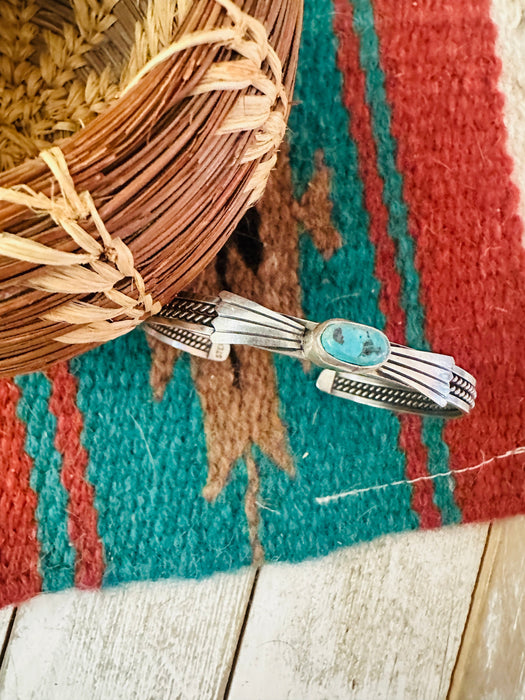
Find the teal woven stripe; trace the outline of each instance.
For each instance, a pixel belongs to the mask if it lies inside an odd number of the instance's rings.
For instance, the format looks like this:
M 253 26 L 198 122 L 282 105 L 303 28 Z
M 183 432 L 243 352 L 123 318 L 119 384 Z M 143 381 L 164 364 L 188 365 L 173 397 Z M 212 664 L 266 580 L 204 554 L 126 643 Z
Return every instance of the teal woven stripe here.
M 290 156 L 296 198 L 303 193 L 314 175 L 315 151 L 322 150 L 325 162 L 331 171 L 332 219 L 343 240 L 344 246 L 326 262 L 313 245 L 307 234 L 303 236 L 300 244 L 301 282 L 304 309 L 307 316 L 316 319 L 343 317 L 380 327 L 384 327 L 384 317 L 379 309 L 378 300 L 380 285 L 374 275 L 375 250 L 368 236 L 369 218 L 363 203 L 363 185 L 359 176 L 357 148 L 349 133 L 349 116 L 342 103 L 342 77 L 336 65 L 337 42 L 332 29 L 333 7 L 330 0 L 306 0 L 301 50 L 294 98 L 297 103 L 290 115 Z
M 287 358 L 275 357 L 279 395 L 285 421 L 290 428 L 289 436 L 291 448 L 297 459 L 297 477 L 292 481 L 275 467 L 264 454 L 256 454 L 261 471 L 262 524 L 261 537 L 268 558 L 296 560 L 327 552 L 341 545 L 372 538 L 388 531 L 418 527 L 418 519 L 411 507 L 411 489 L 402 486 L 394 491 L 370 491 L 359 496 L 334 500 L 322 505 L 316 498 L 403 479 L 405 470 L 405 456 L 398 448 L 399 422 L 393 415 L 322 394 L 315 387 L 315 371 L 307 376 L 301 364 Z M 304 192 L 314 173 L 315 151 L 322 149 L 326 165 L 330 168 L 334 223 L 343 238 L 344 246 L 326 262 L 305 232 L 300 241 L 300 277 L 305 315 L 314 320 L 343 317 L 381 327 L 385 322 L 378 305 L 379 281 L 374 277 L 375 251 L 368 237 L 369 219 L 363 204 L 363 186 L 359 176 L 357 149 L 349 133 L 349 117 L 342 103 L 342 77 L 336 65 L 337 42 L 332 30 L 333 8 L 330 0 L 307 0 L 295 96 L 297 104 L 290 117 L 290 155 L 296 197 Z
M 370 108 L 378 161 L 378 170 L 384 182 L 384 201 L 389 214 L 388 233 L 396 243 L 396 264 L 402 280 L 401 302 L 406 314 L 406 344 L 423 349 L 429 348 L 424 329 L 424 310 L 420 300 L 420 280 L 415 264 L 415 243 L 408 230 L 408 211 L 403 199 L 403 179 L 397 168 L 395 160 L 397 148 L 395 140 L 391 133 L 391 111 L 385 91 L 385 78 L 380 62 L 378 37 L 375 28 L 371 0 L 354 0 L 354 28 L 360 39 L 360 59 L 365 74 L 367 99 Z M 428 468 L 430 473 L 442 472 L 449 468 L 449 450 L 442 437 L 442 421 L 428 421 L 425 425 L 422 437 L 428 451 Z M 451 490 L 444 480 L 438 479 L 435 484 L 435 504 L 441 509 L 443 521 L 456 522 L 459 513 Z
M 383 199 L 389 214 L 388 233 L 396 243 L 396 264 L 402 280 L 402 297 L 401 302 L 406 314 L 406 338 L 409 345 L 422 349 L 429 348 L 424 332 L 424 311 L 420 302 L 420 283 L 419 276 L 414 264 L 415 244 L 408 230 L 408 219 L 407 208 L 403 198 L 403 179 L 396 166 L 396 144 L 391 132 L 391 110 L 387 100 L 385 89 L 385 77 L 380 64 L 378 38 L 375 29 L 373 11 L 370 0 L 354 0 L 354 29 L 360 39 L 360 60 L 365 75 L 366 95 L 371 114 L 373 131 L 377 150 L 377 166 L 384 183 Z
M 98 512 L 98 530 L 104 546 L 106 565 L 103 584 L 107 586 L 135 580 L 158 579 L 176 575 L 193 578 L 210 574 L 214 571 L 238 568 L 251 562 L 251 552 L 244 508 L 246 478 L 241 465 L 228 485 L 213 505 L 204 500 L 201 492 L 207 477 L 206 447 L 200 403 L 191 379 L 189 357 L 185 356 L 178 361 L 162 402 L 155 401 L 149 384 L 150 354 L 141 329 L 72 360 L 71 368 L 79 380 L 78 406 L 84 414 L 83 443 L 91 456 L 86 478 L 95 488 L 95 506 Z
M 30 485 L 37 495 L 38 501 L 36 510 L 37 534 L 40 545 L 40 570 L 43 591 L 57 591 L 73 586 L 74 580 L 76 552 L 69 539 L 67 510 L 68 496 L 60 478 L 62 460 L 54 445 L 56 429 L 56 418 L 49 410 L 49 400 L 51 392 L 51 384 L 41 372 L 19 377 L 15 380 L 22 393 L 18 406 L 18 416 L 26 424 L 26 450 L 34 464 L 31 474 Z
M 430 474 L 438 474 L 449 471 L 449 448 L 443 438 L 444 419 L 427 417 L 423 419 L 422 439 L 428 450 L 428 470 Z M 441 512 L 443 525 L 461 522 L 462 518 L 461 511 L 455 502 L 454 495 L 455 482 L 451 476 L 435 478 L 434 483 L 434 501 Z

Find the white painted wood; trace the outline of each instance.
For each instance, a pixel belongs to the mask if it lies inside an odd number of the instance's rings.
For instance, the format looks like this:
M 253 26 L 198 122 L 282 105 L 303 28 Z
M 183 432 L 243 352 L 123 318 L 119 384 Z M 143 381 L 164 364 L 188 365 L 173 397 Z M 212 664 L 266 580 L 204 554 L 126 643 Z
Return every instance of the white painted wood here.
M 521 517 L 495 523 L 492 526 L 476 589 L 475 595 L 449 695 L 450 700 L 525 700 L 525 518 Z
M 446 696 L 486 538 L 487 525 L 478 525 L 383 538 L 373 543 L 340 551 L 326 558 L 295 566 L 283 564 L 264 567 L 260 574 L 231 686 L 229 700 L 339 700 L 396 700 L 440 700 Z
M 520 188 L 521 193 L 519 211 L 521 217 L 525 222 L 525 199 L 523 195 L 525 188 L 525 0 L 491 0 L 491 15 L 498 29 L 497 52 L 502 61 L 502 71 L 500 79 L 500 88 L 505 96 L 505 120 L 508 132 L 507 148 L 514 161 L 513 179 Z
M 10 606 L 0 609 L 0 649 L 2 648 L 8 629 L 9 623 L 13 610 L 13 606 Z
M 218 575 L 205 581 L 176 581 L 132 585 L 102 592 L 71 591 L 40 596 L 19 608 L 3 667 L 0 671 L 0 698 L 23 700 L 117 700 L 176 699 L 185 700 L 222 698 L 230 670 L 254 577 L 252 569 L 233 575 Z

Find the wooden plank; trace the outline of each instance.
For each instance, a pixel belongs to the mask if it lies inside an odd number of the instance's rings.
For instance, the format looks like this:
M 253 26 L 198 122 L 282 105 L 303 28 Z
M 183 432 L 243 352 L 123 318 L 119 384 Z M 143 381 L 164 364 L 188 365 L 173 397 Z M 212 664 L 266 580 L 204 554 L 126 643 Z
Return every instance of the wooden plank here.
M 4 608 L 0 609 L 0 662 L 4 662 L 3 661 L 3 652 L 5 648 L 8 641 L 7 635 L 9 634 L 9 628 L 11 619 L 14 609 L 12 606 L 9 606 Z
M 315 700 L 326 697 L 332 700 L 411 698 L 445 699 L 486 540 L 487 525 L 477 525 L 385 538 L 366 545 L 340 551 L 326 558 L 296 566 L 282 564 L 264 567 L 261 571 L 232 680 L 228 700 Z
M 5 634 L 7 630 L 8 626 L 13 610 L 13 606 L 9 606 L 4 608 L 0 609 L 0 648 Z
M 513 174 L 513 179 L 520 188 L 521 192 L 519 211 L 521 217 L 525 222 L 525 198 L 524 194 L 525 182 L 525 0 L 491 0 L 491 16 L 498 28 L 497 43 L 497 52 L 502 61 L 502 72 L 500 78 L 500 88 L 505 96 L 505 121 L 508 132 L 507 148 L 513 160 L 514 165 Z
M 521 517 L 495 523 L 492 525 L 468 621 L 453 677 L 449 695 L 450 700 L 519 700 L 525 697 L 525 518 Z
M 224 692 L 254 579 L 252 569 L 233 575 L 218 575 L 205 581 L 177 581 L 132 585 L 102 592 L 70 591 L 58 594 L 43 595 L 20 607 L 0 675 L 0 697 L 21 700 L 61 700 L 72 697 L 76 700 L 157 698 L 168 699 L 221 698 Z

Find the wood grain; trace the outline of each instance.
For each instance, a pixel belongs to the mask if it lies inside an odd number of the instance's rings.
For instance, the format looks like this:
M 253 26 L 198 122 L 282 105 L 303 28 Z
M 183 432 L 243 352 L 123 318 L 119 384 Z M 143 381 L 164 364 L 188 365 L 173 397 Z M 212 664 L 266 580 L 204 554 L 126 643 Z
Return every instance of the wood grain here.
M 332 700 L 412 698 L 438 700 L 446 697 L 485 543 L 488 525 L 478 525 L 385 538 L 359 547 L 340 551 L 324 559 L 296 566 L 282 564 L 264 567 L 261 571 L 232 680 L 229 700 L 317 700 L 328 697 Z
M 3 638 L 3 633 L 6 629 L 13 610 L 12 605 L 4 608 L 0 609 L 0 640 L 4 639 Z
M 8 642 L 8 638 L 7 637 L 9 629 L 9 624 L 14 610 L 12 606 L 10 606 L 0 609 L 0 661 L 3 655 L 2 653 Z M 0 666 L 1 669 L 1 663 Z
M 500 88 L 505 96 L 504 116 L 508 134 L 506 145 L 507 149 L 513 160 L 513 179 L 519 187 L 522 194 L 518 207 L 521 218 L 525 221 L 525 199 L 523 195 L 525 184 L 525 45 L 525 0 L 491 0 L 491 16 L 498 29 L 496 49 L 498 55 L 502 61 L 502 72 L 500 78 Z M 523 240 L 525 245 L 525 233 Z
M 222 698 L 227 681 L 254 578 L 254 570 L 246 570 L 235 575 L 217 575 L 203 582 L 178 581 L 128 585 L 122 588 L 93 593 L 74 591 L 42 596 L 20 606 L 0 674 L 0 697 L 22 700 L 61 700 L 72 697 L 76 700 L 193 699 Z
M 495 523 L 492 525 L 468 621 L 453 677 L 448 700 L 519 700 L 525 696 L 525 518 L 521 517 Z

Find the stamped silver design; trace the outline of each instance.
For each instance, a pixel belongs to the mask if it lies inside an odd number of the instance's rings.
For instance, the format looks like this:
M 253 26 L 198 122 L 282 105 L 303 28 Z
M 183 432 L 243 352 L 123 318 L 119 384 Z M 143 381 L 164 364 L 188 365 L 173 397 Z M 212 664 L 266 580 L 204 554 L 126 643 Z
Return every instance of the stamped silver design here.
M 247 345 L 309 361 L 322 368 L 316 384 L 319 389 L 333 395 L 371 406 L 415 414 L 452 417 L 467 413 L 474 407 L 476 396 L 475 379 L 466 371 L 456 366 L 451 356 L 413 349 L 391 342 L 377 329 L 341 319 L 317 323 L 275 312 L 257 303 L 228 292 L 221 292 L 217 297 L 201 300 L 178 297 L 145 323 L 146 331 L 158 339 L 196 356 L 219 361 L 227 359 L 231 344 Z

